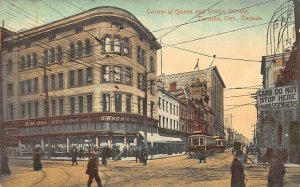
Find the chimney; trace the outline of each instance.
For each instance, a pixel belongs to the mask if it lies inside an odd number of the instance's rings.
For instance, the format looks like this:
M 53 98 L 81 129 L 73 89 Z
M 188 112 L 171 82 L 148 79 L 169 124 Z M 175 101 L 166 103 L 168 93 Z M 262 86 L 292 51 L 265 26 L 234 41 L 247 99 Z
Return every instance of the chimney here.
M 177 83 L 175 82 L 171 83 L 170 84 L 170 92 L 175 92 L 176 90 Z

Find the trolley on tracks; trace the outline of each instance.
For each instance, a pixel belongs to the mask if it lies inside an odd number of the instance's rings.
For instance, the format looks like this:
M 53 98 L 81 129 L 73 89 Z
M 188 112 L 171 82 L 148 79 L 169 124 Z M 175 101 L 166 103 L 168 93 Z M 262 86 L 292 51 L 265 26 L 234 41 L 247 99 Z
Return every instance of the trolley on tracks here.
M 226 148 L 224 139 L 217 136 L 211 136 L 203 134 L 196 134 L 196 133 L 188 137 L 188 152 L 190 157 L 196 157 L 200 154 L 204 154 L 207 156 L 213 155 L 215 153 L 219 152 L 224 152 Z

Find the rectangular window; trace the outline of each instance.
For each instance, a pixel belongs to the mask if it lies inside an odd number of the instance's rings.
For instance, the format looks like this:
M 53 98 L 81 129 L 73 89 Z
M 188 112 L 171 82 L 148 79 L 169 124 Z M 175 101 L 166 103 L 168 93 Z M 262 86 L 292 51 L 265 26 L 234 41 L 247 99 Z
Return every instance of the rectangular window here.
M 165 126 L 165 117 L 163 117 L 162 124 L 163 129 Z
M 86 70 L 86 80 L 87 84 L 91 84 L 93 81 L 93 72 L 91 67 L 88 67 Z
M 9 120 L 13 119 L 14 116 L 13 115 L 14 111 L 13 113 L 13 104 L 9 104 L 11 105 L 8 105 L 8 118 Z
M 55 75 L 51 75 L 50 77 L 51 81 L 51 90 L 55 90 Z
M 103 112 L 109 112 L 110 110 L 110 94 L 103 94 Z
M 20 81 L 20 95 L 24 95 L 25 93 L 25 81 Z
M 169 102 L 167 100 L 166 102 L 166 112 L 168 112 L 168 106 Z
M 43 104 L 44 108 L 44 114 L 45 118 L 47 116 L 49 116 L 49 105 L 47 104 L 50 104 L 46 101 L 44 101 L 44 106 Z
M 64 99 L 60 98 L 62 99 L 59 99 L 59 114 L 60 116 L 64 115 Z
M 93 95 L 87 95 L 87 111 L 88 113 L 92 112 L 93 103 L 92 96 Z
M 38 101 L 34 102 L 34 117 L 37 118 L 38 118 L 39 108 L 38 102 L 36 102 Z
M 45 93 L 47 89 L 48 92 L 48 76 L 44 76 L 44 91 Z
M 150 80 L 150 94 L 153 95 L 154 95 L 155 91 L 154 88 L 155 88 L 154 84 L 154 80 Z
M 109 74 L 110 76 L 109 70 L 110 72 L 110 69 L 108 65 L 104 65 L 103 67 L 102 65 L 102 82 L 109 82 L 110 81 L 110 77 Z
M 162 124 L 161 120 L 161 118 L 162 120 L 161 115 L 159 115 L 159 125 L 158 125 L 160 128 Z
M 114 82 L 121 82 L 121 74 L 122 68 L 119 66 L 114 66 Z
M 31 92 L 31 80 L 27 80 L 26 83 L 27 90 L 27 94 L 30 94 Z
M 162 102 L 163 112 L 165 109 L 165 101 L 166 100 L 162 99 L 164 101 Z
M 170 114 L 172 114 L 172 103 L 170 103 Z
M 145 88 L 145 75 L 141 73 L 138 73 L 138 88 L 142 90 L 146 89 Z
M 154 108 L 154 102 L 151 102 L 150 108 L 151 114 L 151 118 L 153 118 Z
M 166 128 L 169 128 L 169 125 L 168 127 L 169 123 L 168 118 L 166 118 Z
M 69 72 L 69 77 L 70 87 L 74 87 L 75 85 L 75 78 L 74 80 L 75 76 L 74 75 L 75 73 L 73 70 Z
M 34 84 L 34 93 L 38 93 L 38 89 L 39 91 L 38 86 L 38 78 L 34 78 L 33 80 Z
M 27 110 L 28 118 L 32 118 L 32 112 L 31 103 L 27 103 Z
M 158 103 L 158 107 L 161 108 L 161 97 L 159 97 Z
M 125 70 L 125 83 L 128 84 L 132 84 L 132 69 L 128 67 L 126 67 Z
M 78 96 L 78 103 L 79 113 L 83 113 L 83 96 Z
M 83 69 L 79 69 L 78 72 L 78 86 L 82 86 L 83 84 Z
M 172 128 L 173 126 L 173 122 L 171 118 L 170 121 L 170 129 L 174 129 Z
M 26 109 L 25 106 L 26 108 L 25 104 L 21 104 L 21 118 L 24 119 L 25 119 L 25 113 Z
M 51 100 L 51 108 L 52 116 L 56 116 L 56 100 Z
M 7 97 L 12 97 L 13 95 L 13 84 L 11 83 L 9 84 L 7 84 Z
M 126 95 L 126 111 L 127 113 L 131 113 L 131 95 Z
M 63 89 L 64 87 L 64 77 L 63 73 L 59 73 L 58 76 L 59 81 L 58 83 L 59 85 L 58 84 L 59 89 Z
M 115 112 L 122 112 L 122 94 L 115 94 Z
M 7 74 L 8 74 L 12 73 L 13 69 L 13 64 L 11 59 L 9 59 L 7 65 Z
M 75 97 L 70 97 L 70 112 L 71 114 L 75 114 Z
M 179 111 L 178 110 L 178 105 L 176 108 L 176 115 L 178 116 Z
M 173 105 L 173 113 L 175 116 L 175 105 Z
M 142 99 L 143 98 L 138 98 L 138 114 L 142 114 L 141 113 Z

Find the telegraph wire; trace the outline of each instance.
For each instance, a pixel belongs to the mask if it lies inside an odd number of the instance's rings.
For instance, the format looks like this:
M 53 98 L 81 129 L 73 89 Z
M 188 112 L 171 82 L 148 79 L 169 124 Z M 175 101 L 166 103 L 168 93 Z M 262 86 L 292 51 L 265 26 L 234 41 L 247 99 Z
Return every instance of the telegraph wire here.
M 251 102 L 249 103 L 238 105 L 234 107 L 223 110 L 225 111 L 230 110 L 241 107 L 250 105 L 254 105 L 257 103 L 255 102 Z

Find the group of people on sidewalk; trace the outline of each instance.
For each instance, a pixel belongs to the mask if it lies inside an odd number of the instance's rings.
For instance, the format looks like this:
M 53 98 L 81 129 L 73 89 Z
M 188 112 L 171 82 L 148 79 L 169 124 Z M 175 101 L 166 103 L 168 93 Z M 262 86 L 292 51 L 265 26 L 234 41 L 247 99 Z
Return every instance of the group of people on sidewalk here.
M 268 187 L 282 187 L 284 186 L 283 179 L 286 172 L 281 152 L 277 152 L 277 153 L 274 152 L 272 156 L 272 160 L 270 166 L 268 176 Z M 231 165 L 231 176 L 232 174 L 231 181 L 231 187 L 245 187 L 246 185 L 245 180 L 246 176 L 244 171 L 244 167 L 242 162 L 241 159 L 243 155 L 242 149 L 238 151 L 236 151 L 234 158 Z

